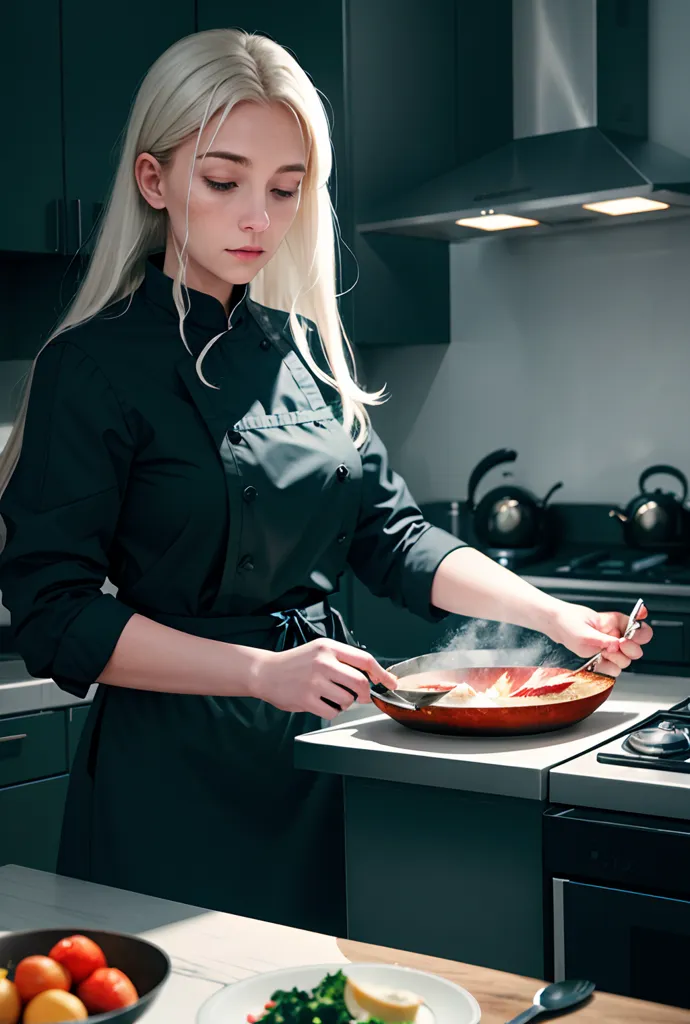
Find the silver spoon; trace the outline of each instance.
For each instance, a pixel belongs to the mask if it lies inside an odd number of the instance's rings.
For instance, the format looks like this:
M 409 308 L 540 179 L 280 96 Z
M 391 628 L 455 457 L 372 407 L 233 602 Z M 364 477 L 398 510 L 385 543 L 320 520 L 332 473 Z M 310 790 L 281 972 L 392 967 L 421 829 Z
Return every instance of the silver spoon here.
M 629 617 L 626 629 L 621 639 L 626 640 L 630 639 L 634 633 L 641 627 L 641 622 L 638 621 L 638 617 L 641 610 L 644 605 L 644 599 L 638 599 Z M 578 672 L 590 670 L 598 664 L 603 657 L 604 651 L 598 653 L 577 669 Z
M 398 688 L 391 690 L 379 683 L 370 683 L 371 689 L 378 695 L 388 699 L 398 697 L 404 702 L 410 704 L 416 710 L 432 705 L 441 698 L 455 689 L 453 685 L 432 690 Z
M 532 1007 L 524 1011 L 512 1019 L 508 1024 L 526 1024 L 541 1015 L 546 1013 L 561 1012 L 573 1009 L 589 998 L 595 990 L 595 986 L 591 981 L 577 980 L 575 981 L 561 981 L 544 987 L 535 994 Z

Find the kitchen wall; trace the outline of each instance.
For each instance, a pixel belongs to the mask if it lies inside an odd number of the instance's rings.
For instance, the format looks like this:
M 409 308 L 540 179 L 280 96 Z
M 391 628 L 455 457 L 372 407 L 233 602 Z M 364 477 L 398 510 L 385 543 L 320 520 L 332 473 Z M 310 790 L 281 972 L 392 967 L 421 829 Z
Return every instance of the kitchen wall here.
M 558 478 L 567 483 L 558 500 L 573 502 L 624 501 L 634 494 L 638 472 L 653 461 L 675 463 L 690 475 L 690 220 L 630 226 L 550 239 L 492 239 L 453 247 L 451 258 L 452 302 L 452 344 L 369 350 L 362 359 L 369 387 L 386 384 L 392 399 L 374 414 L 374 422 L 389 448 L 393 463 L 405 476 L 419 502 L 465 496 L 468 474 L 481 456 L 496 447 L 514 447 L 520 452 L 515 477 L 542 493 Z
M 500 237 L 452 246 L 450 265 L 452 301 L 451 344 L 369 350 L 361 355 L 362 366 L 369 388 L 387 385 L 392 400 L 374 414 L 374 422 L 389 448 L 393 464 L 404 474 L 419 502 L 465 497 L 468 474 L 481 456 L 496 447 L 515 447 L 519 454 L 515 478 L 542 493 L 558 478 L 566 481 L 558 500 L 573 502 L 625 501 L 635 493 L 638 474 L 650 462 L 673 462 L 690 475 L 690 218 L 673 222 L 622 224 L 593 232 L 552 238 Z M 690 30 L 690 4 L 685 0 L 652 0 L 650 7 L 650 137 L 690 156 L 690 67 L 686 54 Z

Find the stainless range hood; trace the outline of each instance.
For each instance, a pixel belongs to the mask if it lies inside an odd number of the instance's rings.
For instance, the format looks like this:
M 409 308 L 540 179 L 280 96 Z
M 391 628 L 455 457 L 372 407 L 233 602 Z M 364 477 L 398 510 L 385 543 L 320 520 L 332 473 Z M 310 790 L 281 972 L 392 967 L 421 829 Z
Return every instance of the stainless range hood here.
M 510 230 L 495 230 L 498 236 L 530 235 L 690 214 L 690 159 L 648 139 L 648 0 L 515 0 L 506 10 L 512 18 L 513 71 L 512 76 L 513 139 L 376 210 L 358 229 L 459 242 L 488 235 L 496 214 L 539 223 Z M 584 206 L 632 198 L 654 204 L 653 211 L 614 216 Z M 458 225 L 456 221 L 477 219 L 481 227 Z

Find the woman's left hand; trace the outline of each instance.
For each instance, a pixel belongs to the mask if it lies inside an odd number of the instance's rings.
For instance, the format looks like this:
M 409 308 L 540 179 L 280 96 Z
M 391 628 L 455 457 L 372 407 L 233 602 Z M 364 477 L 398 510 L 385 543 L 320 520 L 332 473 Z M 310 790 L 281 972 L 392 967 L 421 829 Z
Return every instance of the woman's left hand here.
M 603 649 L 605 654 L 595 670 L 615 678 L 634 661 L 643 656 L 642 647 L 653 637 L 652 629 L 644 622 L 628 641 L 619 641 L 627 626 L 628 614 L 619 612 L 597 612 L 587 607 L 560 601 L 551 616 L 547 634 L 554 641 L 563 645 L 580 657 L 589 658 Z M 638 619 L 645 619 L 648 611 L 643 607 Z

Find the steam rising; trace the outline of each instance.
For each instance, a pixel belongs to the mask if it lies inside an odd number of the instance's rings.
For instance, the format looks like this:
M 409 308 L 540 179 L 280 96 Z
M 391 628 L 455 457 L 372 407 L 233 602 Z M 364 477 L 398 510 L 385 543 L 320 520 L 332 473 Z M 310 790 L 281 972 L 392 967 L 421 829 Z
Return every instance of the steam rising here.
M 432 653 L 439 654 L 485 650 L 505 651 L 516 656 L 514 660 L 516 664 L 539 667 L 558 667 L 563 663 L 564 649 L 555 644 L 547 638 L 530 630 L 504 623 L 477 619 L 468 619 L 465 624 L 458 629 L 446 634 L 433 649 Z

